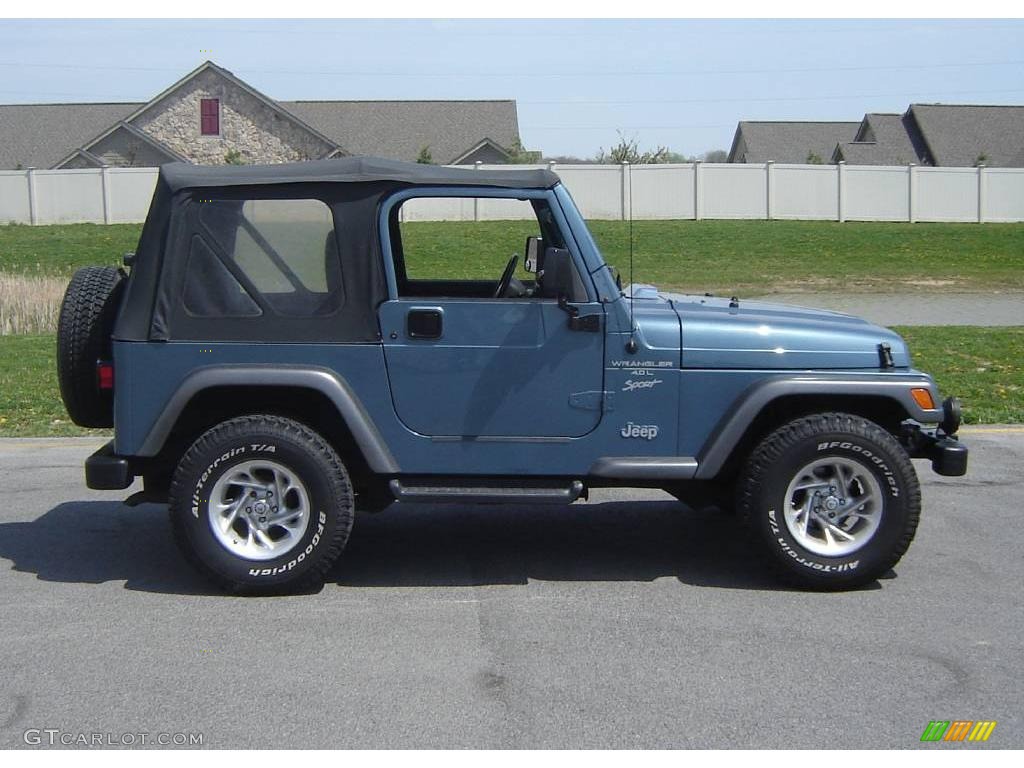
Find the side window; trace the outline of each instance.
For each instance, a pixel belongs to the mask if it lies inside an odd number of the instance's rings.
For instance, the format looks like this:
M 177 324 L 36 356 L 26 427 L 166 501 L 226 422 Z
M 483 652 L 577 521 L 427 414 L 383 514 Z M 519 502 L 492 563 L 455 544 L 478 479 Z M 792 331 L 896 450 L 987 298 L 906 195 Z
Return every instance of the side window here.
M 332 314 L 340 308 L 344 299 L 342 275 L 333 218 L 329 207 L 318 199 L 269 199 L 221 200 L 197 199 L 194 204 L 199 205 L 199 219 L 206 233 L 211 237 L 222 268 L 237 286 L 232 289 L 227 288 L 228 281 L 222 279 L 217 285 L 203 288 L 193 285 L 214 268 L 208 265 L 204 271 L 188 269 L 185 297 L 218 291 L 227 317 L 229 308 L 238 304 L 236 296 L 230 295 L 239 291 L 268 306 L 275 313 L 288 316 L 312 316 Z M 217 306 L 217 296 L 207 295 L 203 306 Z
M 546 202 L 503 198 L 445 197 L 414 197 L 392 210 L 391 237 L 401 297 L 425 297 L 492 298 L 498 281 L 513 255 L 518 255 L 513 284 L 506 296 L 516 298 L 527 298 L 536 295 L 536 276 L 526 271 L 524 253 L 527 237 L 542 237 L 548 245 L 564 247 Z
M 262 315 L 260 308 L 225 265 L 199 236 L 192 236 L 187 267 L 187 278 L 184 295 L 184 306 L 187 312 L 196 317 L 249 317 Z

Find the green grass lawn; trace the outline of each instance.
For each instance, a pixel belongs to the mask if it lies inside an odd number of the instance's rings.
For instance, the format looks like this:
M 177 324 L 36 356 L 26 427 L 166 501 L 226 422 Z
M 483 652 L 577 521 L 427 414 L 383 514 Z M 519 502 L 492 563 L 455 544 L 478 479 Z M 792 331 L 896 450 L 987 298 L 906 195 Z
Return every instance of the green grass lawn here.
M 634 272 L 636 281 L 701 291 L 755 294 L 796 291 L 884 292 L 1024 290 L 1024 224 L 988 225 L 781 221 L 634 221 Z M 590 227 L 607 261 L 617 266 L 626 282 L 628 266 L 628 229 L 620 222 L 594 221 Z
M 0 226 L 0 272 L 20 274 L 64 275 L 69 277 L 79 267 L 91 265 L 119 265 L 124 252 L 135 251 L 142 225 L 130 224 L 105 225 L 91 224 L 33 226 L 16 224 Z
M 965 423 L 1024 423 L 1024 327 L 981 328 L 956 326 L 934 327 L 895 327 L 908 343 L 914 367 L 926 371 L 935 377 L 944 396 L 955 395 L 963 400 Z
M 771 292 L 842 290 L 856 292 L 1024 290 L 1024 224 L 922 224 L 785 221 L 639 221 L 634 223 L 635 279 L 669 288 L 753 295 Z M 0 226 L 0 272 L 56 274 L 67 275 L 83 264 L 118 264 L 123 253 L 135 249 L 140 225 L 81 225 L 32 227 L 23 225 Z M 402 224 L 407 250 L 419 256 L 420 274 L 435 268 L 455 277 L 496 279 L 509 255 L 522 252 L 525 235 L 536 233 L 528 222 L 494 221 L 486 222 L 419 222 Z M 622 221 L 594 221 L 589 224 L 606 258 L 628 279 L 628 226 Z
M 966 423 L 1024 423 L 1024 327 L 998 328 L 952 327 L 905 327 L 896 329 L 910 342 L 915 366 L 934 375 L 944 394 L 956 394 L 963 399 Z M 81 429 L 71 424 L 62 406 L 56 381 L 55 364 L 55 343 L 52 335 L 39 336 L 0 336 L 0 437 L 99 434 L 103 431 Z
M 0 336 L 0 436 L 6 437 L 104 434 L 99 430 L 82 429 L 72 423 L 63 407 L 56 379 L 56 344 L 54 335 L 19 335 L 15 336 Z

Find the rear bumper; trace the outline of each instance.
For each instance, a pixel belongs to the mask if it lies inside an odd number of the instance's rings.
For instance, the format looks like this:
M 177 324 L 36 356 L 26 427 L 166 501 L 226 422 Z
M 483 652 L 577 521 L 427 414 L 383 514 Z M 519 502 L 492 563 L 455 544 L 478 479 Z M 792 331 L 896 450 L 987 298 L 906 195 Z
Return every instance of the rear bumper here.
M 113 448 L 113 441 L 107 443 L 88 458 L 85 463 L 85 474 L 87 487 L 94 490 L 121 490 L 130 486 L 134 480 L 134 474 L 127 459 L 115 454 Z

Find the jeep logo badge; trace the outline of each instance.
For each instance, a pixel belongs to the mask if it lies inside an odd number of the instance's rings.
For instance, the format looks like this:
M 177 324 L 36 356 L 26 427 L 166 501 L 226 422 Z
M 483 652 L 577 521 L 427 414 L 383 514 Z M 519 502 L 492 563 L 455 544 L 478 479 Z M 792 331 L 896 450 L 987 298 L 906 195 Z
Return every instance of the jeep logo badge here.
M 621 429 L 620 433 L 623 438 L 639 438 L 649 440 L 656 439 L 660 428 L 656 425 L 638 425 L 630 422 Z

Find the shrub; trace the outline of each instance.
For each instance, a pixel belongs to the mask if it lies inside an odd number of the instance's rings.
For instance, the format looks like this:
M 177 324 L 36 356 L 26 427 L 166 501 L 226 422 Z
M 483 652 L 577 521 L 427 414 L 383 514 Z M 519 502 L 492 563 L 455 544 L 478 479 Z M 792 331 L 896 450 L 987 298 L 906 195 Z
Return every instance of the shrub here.
M 0 273 L 0 335 L 55 333 L 60 306 L 68 280 L 62 277 L 38 276 L 28 276 Z

